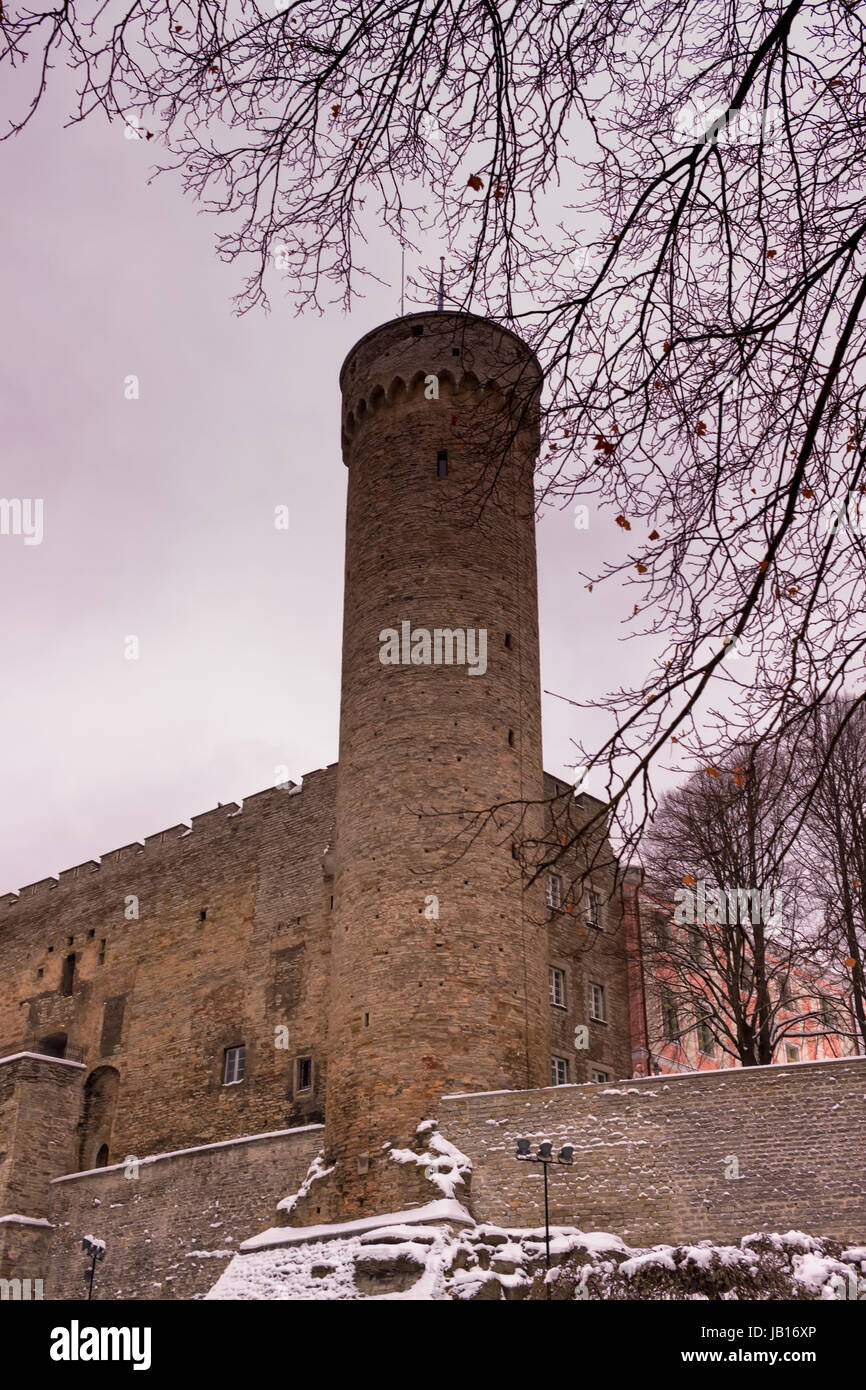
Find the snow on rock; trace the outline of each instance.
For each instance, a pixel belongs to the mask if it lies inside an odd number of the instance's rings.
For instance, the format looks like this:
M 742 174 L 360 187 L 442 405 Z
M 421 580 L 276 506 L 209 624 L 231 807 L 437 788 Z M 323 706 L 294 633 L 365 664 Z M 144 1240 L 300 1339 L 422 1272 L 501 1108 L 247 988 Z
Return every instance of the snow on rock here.
M 438 1132 L 433 1121 L 423 1121 L 417 1128 L 416 1135 L 427 1144 L 427 1151 L 420 1154 L 411 1149 L 390 1149 L 390 1160 L 403 1164 L 410 1163 L 422 1168 L 426 1177 L 448 1198 L 455 1199 L 457 1186 L 468 1186 L 472 1170 L 472 1161 Z
M 860 1258 L 866 1259 L 866 1247 L 852 1246 L 843 1252 L 837 1243 L 797 1232 L 752 1234 L 733 1246 L 714 1245 L 711 1241 L 634 1250 L 613 1233 L 550 1228 L 551 1270 L 545 1271 L 544 1229 L 507 1229 L 488 1224 L 474 1224 L 460 1205 L 445 1199 L 425 1207 L 332 1226 L 278 1233 L 293 1240 L 290 1245 L 247 1242 L 248 1253 L 236 1255 L 206 1297 L 212 1300 L 228 1299 L 425 1301 L 538 1299 L 545 1297 L 545 1278 L 554 1299 L 658 1300 L 833 1299 L 866 1297 L 866 1280 L 857 1278 Z M 453 1219 L 457 1207 L 462 1225 Z
M 333 1167 L 329 1168 L 324 1166 L 324 1150 L 321 1150 L 312 1161 L 302 1184 L 297 1192 L 281 1200 L 277 1205 L 277 1209 L 289 1213 L 293 1211 L 302 1198 L 308 1194 L 314 1182 L 322 1179 L 335 1170 Z

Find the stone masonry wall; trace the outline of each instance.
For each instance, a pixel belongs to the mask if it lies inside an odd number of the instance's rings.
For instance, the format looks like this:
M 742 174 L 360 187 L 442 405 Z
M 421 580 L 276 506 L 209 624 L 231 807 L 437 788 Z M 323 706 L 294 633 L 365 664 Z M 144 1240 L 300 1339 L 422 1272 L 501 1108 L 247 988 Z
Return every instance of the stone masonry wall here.
M 83 1297 L 85 1260 L 79 1244 L 85 1234 L 106 1240 L 106 1257 L 97 1267 L 93 1296 L 98 1299 L 188 1299 L 200 1297 L 213 1285 L 243 1239 L 274 1224 L 276 1203 L 299 1187 L 323 1139 L 323 1126 L 315 1125 L 273 1135 L 253 1136 L 216 1146 L 150 1158 L 138 1164 L 138 1177 L 125 1176 L 137 1170 L 123 1165 L 57 1178 L 51 1185 L 50 1218 L 54 1224 L 51 1261 L 45 1284 L 45 1298 L 58 1299 Z
M 866 1242 L 866 1057 L 800 1064 L 636 1079 L 616 1086 L 564 1086 L 532 1092 L 505 1092 L 445 1097 L 439 1111 L 440 1132 L 472 1159 L 471 1202 L 476 1219 L 511 1227 L 537 1226 L 543 1222 L 543 1177 L 539 1165 L 516 1161 L 516 1139 L 552 1140 L 555 1154 L 566 1141 L 575 1147 L 573 1168 L 554 1165 L 549 1171 L 551 1223 L 613 1232 L 634 1246 L 697 1240 L 735 1241 L 754 1231 L 783 1231 L 793 1228 L 858 1244 Z
M 108 1142 L 109 1162 L 323 1120 L 324 1105 L 327 979 L 332 885 L 324 855 L 333 834 L 334 768 L 307 775 L 299 794 L 274 788 L 193 818 L 191 827 L 180 825 L 32 886 L 0 901 L 0 1052 L 18 1050 L 21 1041 L 66 1038 L 70 1055 L 85 1059 L 84 1106 L 71 1122 L 77 1128 L 77 1160 L 56 1165 L 50 1175 L 96 1166 L 98 1148 Z M 246 1048 L 246 1074 L 242 1083 L 224 1085 L 224 1050 L 241 1044 Z M 298 1057 L 313 1058 L 311 1085 L 299 1087 Z M 288 1047 L 275 1047 L 276 1027 L 288 1027 Z M 64 960 L 76 957 L 70 993 Z

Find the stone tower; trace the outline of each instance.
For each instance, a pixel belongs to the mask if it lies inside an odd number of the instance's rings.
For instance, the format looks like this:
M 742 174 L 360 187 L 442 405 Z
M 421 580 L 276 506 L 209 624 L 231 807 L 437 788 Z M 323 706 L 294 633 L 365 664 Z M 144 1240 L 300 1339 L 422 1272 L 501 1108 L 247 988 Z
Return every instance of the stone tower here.
M 523 888 L 520 846 L 531 834 L 543 786 L 533 476 L 539 440 L 538 407 L 541 373 L 534 355 L 512 332 L 473 315 L 429 311 L 397 319 L 364 336 L 341 368 L 343 458 L 349 468 L 340 734 L 334 857 L 334 913 L 328 1036 L 326 1155 L 336 1167 L 312 1221 L 398 1208 L 412 1197 L 407 1174 L 386 1155 L 391 1145 L 405 1146 L 444 1093 L 549 1085 L 547 971 L 539 885 Z M 495 821 L 482 813 L 501 806 Z

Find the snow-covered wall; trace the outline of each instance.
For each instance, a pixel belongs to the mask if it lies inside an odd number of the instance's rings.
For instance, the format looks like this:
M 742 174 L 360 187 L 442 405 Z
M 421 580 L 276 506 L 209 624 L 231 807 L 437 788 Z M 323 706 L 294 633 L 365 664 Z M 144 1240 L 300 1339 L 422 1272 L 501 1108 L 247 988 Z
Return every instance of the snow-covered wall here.
M 94 1297 L 117 1299 L 193 1298 L 204 1295 L 230 1261 L 240 1242 L 263 1226 L 272 1224 L 278 1200 L 299 1185 L 322 1142 L 323 1126 L 316 1125 L 198 1147 L 62 1177 L 52 1182 L 49 1216 L 54 1225 L 50 1269 L 46 1271 L 45 1298 L 82 1298 L 84 1261 L 79 1244 L 86 1233 L 106 1241 L 106 1258 L 98 1266 Z
M 551 1220 L 554 1224 L 615 1233 L 632 1246 L 698 1240 L 735 1241 L 753 1231 L 783 1231 L 793 1227 L 858 1245 L 866 1242 L 866 1056 L 832 1061 L 627 1080 L 612 1086 L 566 1086 L 529 1092 L 484 1093 L 444 1098 L 439 1111 L 439 1131 L 472 1159 L 471 1204 L 475 1218 L 509 1228 L 536 1226 L 543 1220 L 543 1180 L 540 1166 L 515 1159 L 517 1138 L 553 1141 L 555 1154 L 564 1142 L 574 1145 L 574 1166 L 553 1165 L 549 1172 Z

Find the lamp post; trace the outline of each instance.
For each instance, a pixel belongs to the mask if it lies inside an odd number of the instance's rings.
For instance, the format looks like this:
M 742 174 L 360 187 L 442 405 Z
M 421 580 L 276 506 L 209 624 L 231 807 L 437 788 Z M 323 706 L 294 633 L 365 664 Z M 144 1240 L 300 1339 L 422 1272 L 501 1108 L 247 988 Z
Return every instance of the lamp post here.
M 534 1157 L 530 1151 L 530 1140 L 518 1138 L 516 1158 L 521 1161 L 538 1163 L 542 1166 L 544 1178 L 545 1234 L 545 1254 L 546 1270 L 550 1270 L 550 1235 L 549 1212 L 548 1168 L 553 1162 L 568 1166 L 572 1166 L 574 1149 L 572 1145 L 564 1145 L 554 1160 L 552 1150 L 552 1142 L 543 1140 L 538 1146 L 537 1153 Z M 546 1299 L 550 1300 L 550 1284 L 545 1279 Z
M 90 1270 L 85 1272 L 85 1276 L 88 1280 L 88 1301 L 92 1300 L 94 1278 L 96 1262 L 104 1259 L 106 1248 L 105 1241 L 86 1235 L 82 1240 L 82 1250 L 91 1256 Z

